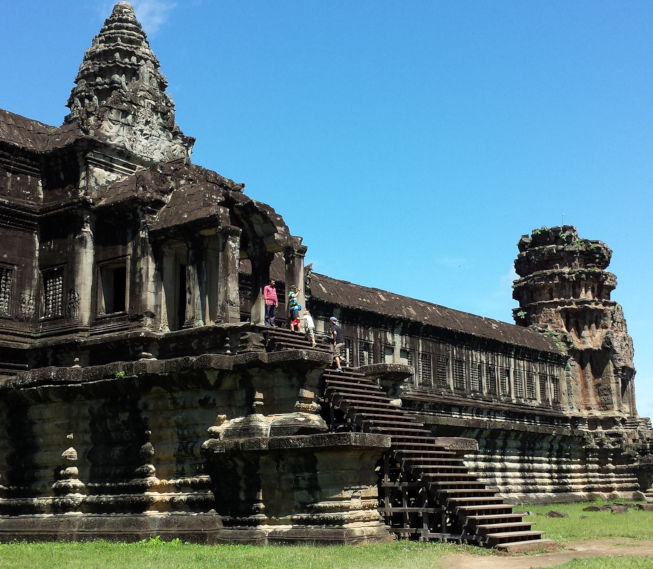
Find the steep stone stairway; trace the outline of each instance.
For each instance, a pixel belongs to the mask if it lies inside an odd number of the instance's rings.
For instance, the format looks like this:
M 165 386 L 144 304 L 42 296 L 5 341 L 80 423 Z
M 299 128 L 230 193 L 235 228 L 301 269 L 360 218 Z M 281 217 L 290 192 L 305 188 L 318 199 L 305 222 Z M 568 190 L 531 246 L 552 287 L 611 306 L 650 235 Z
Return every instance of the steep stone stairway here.
M 391 435 L 392 444 L 381 465 L 379 487 L 380 511 L 391 530 L 402 538 L 461 542 L 512 551 L 548 548 L 553 542 L 542 538 L 543 532 L 532 530 L 531 523 L 523 521 L 523 514 L 517 512 L 490 488 L 469 472 L 463 461 L 464 450 L 455 450 L 455 439 L 433 437 L 423 424 L 393 403 L 376 381 L 351 368 L 346 368 L 341 372 L 329 368 L 323 372 L 323 412 L 332 430 L 367 432 Z M 302 334 L 277 328 L 266 328 L 264 332 L 267 350 L 292 349 L 312 349 L 310 343 Z M 328 344 L 318 342 L 315 349 L 330 351 Z
M 292 331 L 290 329 L 277 327 L 268 327 L 260 326 L 255 329 L 264 337 L 264 343 L 267 351 L 275 351 L 291 349 L 311 349 L 327 353 L 332 353 L 331 346 L 322 339 L 318 337 L 316 346 L 312 347 L 311 342 L 304 333 Z

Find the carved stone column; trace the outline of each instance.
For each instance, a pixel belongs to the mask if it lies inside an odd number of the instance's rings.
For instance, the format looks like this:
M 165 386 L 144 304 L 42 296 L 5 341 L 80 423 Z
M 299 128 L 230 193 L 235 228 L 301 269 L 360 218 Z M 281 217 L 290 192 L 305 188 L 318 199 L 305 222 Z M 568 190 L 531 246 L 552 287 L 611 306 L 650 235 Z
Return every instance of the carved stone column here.
M 135 260 L 132 264 L 134 274 L 131 280 L 134 284 L 130 302 L 134 310 L 143 320 L 143 324 L 147 327 L 151 327 L 157 310 L 157 277 L 153 250 L 150 242 L 147 228 L 143 218 L 133 243 L 133 249 Z
M 219 229 L 218 233 L 220 241 L 219 268 L 217 288 L 217 299 L 218 315 L 222 322 L 231 323 L 240 321 L 240 303 L 238 274 L 239 266 L 241 229 L 234 226 L 226 226 Z
M 66 310 L 67 317 L 77 320 L 81 325 L 86 326 L 90 325 L 92 314 L 92 294 L 94 274 L 94 234 L 95 216 L 90 212 L 84 211 L 81 215 L 79 232 L 74 236 L 74 267 L 73 286 L 68 292 Z
M 306 246 L 301 245 L 301 238 L 295 238 L 296 242 L 292 247 L 288 247 L 284 250 L 286 295 L 292 285 L 297 286 L 299 292 L 298 297 L 298 301 L 304 309 L 306 307 L 304 279 L 304 261 L 307 248 Z
M 204 325 L 201 296 L 200 283 L 203 273 L 201 265 L 203 257 L 201 250 L 197 243 L 193 241 L 188 243 L 188 260 L 186 270 L 186 299 L 185 320 L 183 326 L 185 328 L 195 327 Z

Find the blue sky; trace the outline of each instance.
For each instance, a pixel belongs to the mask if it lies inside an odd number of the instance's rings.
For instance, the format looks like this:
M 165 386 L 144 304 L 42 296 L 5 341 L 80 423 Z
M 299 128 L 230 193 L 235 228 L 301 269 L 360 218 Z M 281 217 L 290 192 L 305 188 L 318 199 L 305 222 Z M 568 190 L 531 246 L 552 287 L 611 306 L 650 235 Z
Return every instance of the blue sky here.
M 513 265 L 519 237 L 537 227 L 572 223 L 583 238 L 604 240 L 614 251 L 611 268 L 620 281 L 612 297 L 622 304 L 635 345 L 636 385 L 639 415 L 653 416 L 653 396 L 651 227 L 653 172 L 653 33 L 653 3 L 641 1 L 463 1 L 311 0 L 270 2 L 261 0 L 145 0 L 133 3 L 167 78 L 182 131 L 197 138 L 193 161 L 243 183 L 249 196 L 272 205 L 284 218 L 294 234 L 303 236 L 316 271 L 357 283 L 382 288 L 465 311 L 511 322 Z M 0 49 L 5 61 L 0 107 L 57 126 L 67 113 L 65 105 L 84 52 L 110 12 L 114 2 L 79 0 L 25 0 L 0 7 Z

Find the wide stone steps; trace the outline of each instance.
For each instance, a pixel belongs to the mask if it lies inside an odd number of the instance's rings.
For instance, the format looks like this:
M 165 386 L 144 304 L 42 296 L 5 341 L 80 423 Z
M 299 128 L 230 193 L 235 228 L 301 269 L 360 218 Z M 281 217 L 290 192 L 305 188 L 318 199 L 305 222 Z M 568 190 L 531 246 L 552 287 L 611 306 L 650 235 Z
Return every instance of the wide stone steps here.
M 330 409 L 330 428 L 335 431 L 345 429 L 391 435 L 391 452 L 386 456 L 383 477 L 379 483 L 380 509 L 392 531 L 399 536 L 423 540 L 463 541 L 489 547 L 513 548 L 532 542 L 544 546 L 546 540 L 541 539 L 542 532 L 531 531 L 531 523 L 523 522 L 523 515 L 513 512 L 513 506 L 508 504 L 467 469 L 462 459 L 462 452 L 445 448 L 420 421 L 399 407 L 395 406 L 376 380 L 346 366 L 342 371 L 328 369 L 324 371 L 322 389 L 324 409 Z M 303 334 L 279 328 L 261 328 L 267 350 L 312 349 L 327 352 L 332 350 L 328 344 L 319 340 L 315 348 Z
M 431 539 L 465 541 L 489 547 L 542 537 L 541 533 L 531 532 L 531 524 L 523 522 L 522 514 L 513 514 L 513 506 L 506 503 L 466 468 L 460 453 L 439 447 L 437 440 L 423 424 L 400 408 L 390 404 L 390 400 L 376 382 L 350 375 L 351 370 L 345 368 L 343 372 L 327 370 L 322 374 L 325 399 L 346 416 L 350 424 L 364 431 L 390 434 L 392 439 L 392 467 L 400 473 L 394 482 L 386 475 L 380 484 L 380 492 L 386 492 L 381 511 L 393 532 L 400 536 L 424 540 Z M 467 522 L 467 516 L 486 516 L 483 531 L 477 530 L 476 524 Z M 391 492 L 403 493 L 404 498 L 391 503 L 389 497 Z M 454 519 L 455 527 L 445 527 L 445 519 Z M 426 494 L 420 493 L 420 488 L 426 489 Z M 505 532 L 506 537 L 495 537 Z

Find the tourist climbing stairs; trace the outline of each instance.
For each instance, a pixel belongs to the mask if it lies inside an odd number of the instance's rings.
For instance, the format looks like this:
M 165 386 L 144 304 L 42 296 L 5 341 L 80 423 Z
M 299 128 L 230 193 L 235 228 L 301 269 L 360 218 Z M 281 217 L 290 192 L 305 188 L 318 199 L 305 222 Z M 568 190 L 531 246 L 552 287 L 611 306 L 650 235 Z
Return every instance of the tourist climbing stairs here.
M 323 411 L 332 430 L 386 434 L 391 437 L 391 449 L 384 457 L 380 470 L 379 492 L 380 510 L 392 532 L 401 538 L 460 542 L 513 551 L 548 548 L 552 542 L 542 538 L 543 532 L 533 530 L 530 522 L 524 521 L 524 514 L 518 512 L 468 470 L 463 461 L 464 451 L 451 450 L 452 440 L 432 436 L 424 424 L 396 405 L 374 379 L 350 367 L 342 370 L 326 369 L 323 374 Z M 264 332 L 266 348 L 270 350 L 299 349 L 313 349 L 310 342 L 302 334 L 278 328 L 265 328 Z M 330 345 L 319 341 L 316 350 L 330 351 Z

